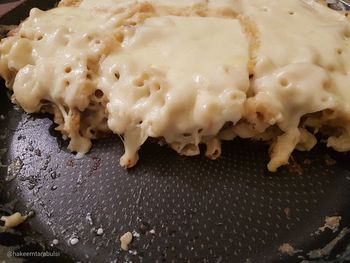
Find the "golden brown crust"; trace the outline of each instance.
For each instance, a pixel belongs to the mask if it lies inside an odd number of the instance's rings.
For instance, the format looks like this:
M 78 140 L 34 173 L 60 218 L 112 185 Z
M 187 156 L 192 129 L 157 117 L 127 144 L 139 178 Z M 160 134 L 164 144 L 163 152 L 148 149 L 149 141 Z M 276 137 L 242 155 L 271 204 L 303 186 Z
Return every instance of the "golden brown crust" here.
M 64 6 L 78 6 L 81 2 L 81 0 L 61 0 L 58 4 L 59 7 Z
M 240 15 L 237 18 L 239 19 L 244 30 L 249 39 L 249 50 L 250 58 L 248 66 L 248 71 L 251 78 L 254 72 L 254 68 L 256 63 L 256 59 L 255 56 L 260 44 L 259 37 L 259 31 L 256 25 L 252 19 L 246 16 Z

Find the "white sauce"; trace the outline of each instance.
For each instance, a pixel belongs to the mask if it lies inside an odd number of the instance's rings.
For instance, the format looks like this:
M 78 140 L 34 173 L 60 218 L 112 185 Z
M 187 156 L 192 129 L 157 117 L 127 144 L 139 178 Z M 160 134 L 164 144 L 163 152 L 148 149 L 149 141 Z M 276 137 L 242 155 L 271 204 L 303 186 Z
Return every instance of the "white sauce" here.
M 110 114 L 108 124 L 111 130 L 119 134 L 124 134 L 124 143 L 126 151 L 121 160 L 122 165 L 132 166 L 136 160 L 135 156 L 139 148 L 148 137 L 164 137 L 169 144 L 176 144 L 180 153 L 188 143 L 193 144 L 194 153 L 198 154 L 198 144 L 203 136 L 215 136 L 226 122 L 230 121 L 235 123 L 242 117 L 245 94 L 249 86 L 247 71 L 248 55 L 247 48 L 248 44 L 244 36 L 238 20 L 211 18 L 185 17 L 163 17 L 146 19 L 145 23 L 133 29 L 132 37 L 125 39 L 122 46 L 124 50 L 111 53 L 102 63 L 102 75 L 99 82 L 99 88 L 109 95 L 110 101 L 107 107 Z M 120 76 L 117 82 L 115 78 L 116 73 Z M 189 134 L 186 139 L 182 134 Z M 198 134 L 200 128 L 202 132 Z
M 274 171 L 280 166 L 287 163 L 291 153 L 296 147 L 301 150 L 310 150 L 316 142 L 315 136 L 299 126 L 301 118 L 308 114 L 326 110 L 333 110 L 342 120 L 325 123 L 340 129 L 338 134 L 329 137 L 327 145 L 339 151 L 350 151 L 350 90 L 349 86 L 350 52 L 349 48 L 350 22 L 341 14 L 310 0 L 208 0 L 175 1 L 165 0 L 136 1 L 83 0 L 70 7 L 63 6 L 44 12 L 37 9 L 32 10 L 29 17 L 14 35 L 1 41 L 0 48 L 0 74 L 14 92 L 13 99 L 29 113 L 39 111 L 47 101 L 55 105 L 54 112 L 61 132 L 70 139 L 69 149 L 78 152 L 80 157 L 91 148 L 91 138 L 85 134 L 92 129 L 113 132 L 123 136 L 125 151 L 120 164 L 129 168 L 137 162 L 139 149 L 148 137 L 161 137 L 180 154 L 195 155 L 199 153 L 198 143 L 207 144 L 207 156 L 214 159 L 220 155 L 220 139 L 232 139 L 237 135 L 246 138 L 273 138 L 269 170 Z M 224 132 L 219 132 L 226 123 L 236 124 L 241 120 L 245 120 Z M 268 136 L 268 129 L 276 125 L 281 132 Z M 323 122 L 319 121 L 311 127 L 322 128 Z

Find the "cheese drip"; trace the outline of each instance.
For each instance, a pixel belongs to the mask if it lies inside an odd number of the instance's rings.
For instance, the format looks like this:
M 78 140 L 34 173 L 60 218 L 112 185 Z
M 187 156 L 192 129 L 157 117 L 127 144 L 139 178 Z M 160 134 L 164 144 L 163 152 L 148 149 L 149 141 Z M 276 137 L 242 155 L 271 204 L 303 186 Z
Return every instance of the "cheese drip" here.
M 101 63 L 102 74 L 98 85 L 109 97 L 108 109 L 109 115 L 108 125 L 113 132 L 124 135 L 125 154 L 121 160 L 122 165 L 131 166 L 136 162 L 137 151 L 142 143 L 149 137 L 162 137 L 176 150 L 180 153 L 190 155 L 199 154 L 198 144 L 206 140 L 211 142 L 226 122 L 236 123 L 242 116 L 245 97 L 249 84 L 247 70 L 248 56 L 247 47 L 248 43 L 243 34 L 239 21 L 230 19 L 189 17 L 170 17 L 149 18 L 143 24 L 132 29 L 131 36 L 125 39 L 122 45 L 122 49 L 112 53 Z
M 349 40 L 346 35 L 349 30 L 349 22 L 343 15 L 313 1 L 307 0 L 296 1 L 292 0 L 279 1 L 275 0 L 247 0 L 241 2 L 242 13 L 253 20 L 259 33 L 259 47 L 254 53 L 255 66 L 253 79 L 250 88 L 254 96 L 247 101 L 247 113 L 246 118 L 255 125 L 259 132 L 263 132 L 269 127 L 276 124 L 285 133 L 276 138 L 271 153 L 271 160 L 268 166 L 269 170 L 274 171 L 280 166 L 287 163 L 290 155 L 293 150 L 303 138 L 299 129 L 301 116 L 329 109 L 335 110 L 342 115 L 349 115 L 350 92 L 349 83 Z M 350 138 L 348 133 L 344 133 L 337 139 L 332 137 L 327 144 L 340 151 L 337 141 L 342 141 L 347 145 L 345 150 L 350 150 Z M 309 134 L 310 139 L 314 136 Z

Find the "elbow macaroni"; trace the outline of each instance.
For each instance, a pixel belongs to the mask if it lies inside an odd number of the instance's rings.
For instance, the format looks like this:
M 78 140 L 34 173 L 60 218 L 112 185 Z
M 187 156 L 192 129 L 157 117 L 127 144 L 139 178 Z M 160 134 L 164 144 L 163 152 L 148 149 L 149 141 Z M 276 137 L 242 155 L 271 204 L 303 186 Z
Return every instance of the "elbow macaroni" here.
M 221 140 L 231 140 L 237 136 L 271 142 L 271 159 L 268 165 L 269 171 L 275 171 L 280 166 L 286 164 L 293 149 L 310 150 L 316 143 L 315 133 L 332 126 L 337 133 L 329 135 L 327 145 L 339 151 L 350 151 L 350 93 L 349 80 L 350 52 L 349 48 L 350 24 L 345 16 L 312 0 L 240 0 L 192 0 L 188 1 L 144 0 L 97 1 L 93 0 L 63 0 L 58 7 L 45 12 L 33 8 L 29 17 L 7 38 L 2 40 L 0 46 L 0 74 L 6 81 L 6 85 L 13 90 L 13 101 L 29 113 L 43 111 L 53 114 L 58 130 L 70 139 L 69 150 L 84 154 L 91 148 L 91 140 L 109 131 L 122 136 L 125 152 L 121 159 L 121 165 L 127 168 L 135 165 L 138 159 L 137 151 L 148 137 L 161 138 L 181 155 L 199 155 L 199 144 L 206 144 L 208 158 L 215 159 L 221 154 Z

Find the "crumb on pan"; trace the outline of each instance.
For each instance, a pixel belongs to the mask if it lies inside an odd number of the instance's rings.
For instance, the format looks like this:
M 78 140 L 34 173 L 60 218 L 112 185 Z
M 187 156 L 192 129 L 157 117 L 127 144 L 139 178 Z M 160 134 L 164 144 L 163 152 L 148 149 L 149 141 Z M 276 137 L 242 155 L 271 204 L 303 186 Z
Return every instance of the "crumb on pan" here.
M 127 232 L 120 237 L 121 247 L 122 250 L 127 251 L 129 248 L 129 244 L 132 242 L 133 238 L 133 234 L 131 232 Z
M 293 246 L 291 244 L 287 243 L 283 243 L 283 244 L 279 246 L 278 250 L 283 254 L 286 254 L 290 256 L 294 255 L 296 253 Z
M 1 221 L 5 222 L 3 229 L 6 230 L 16 227 L 24 222 L 28 217 L 27 215 L 21 215 L 21 213 L 17 212 L 9 216 L 2 216 L 0 219 Z
M 340 222 L 342 218 L 341 216 L 326 216 L 325 221 L 325 222 L 324 226 L 320 227 L 319 230 L 320 231 L 324 232 L 327 228 L 334 232 L 336 232 L 338 229 L 340 225 Z

